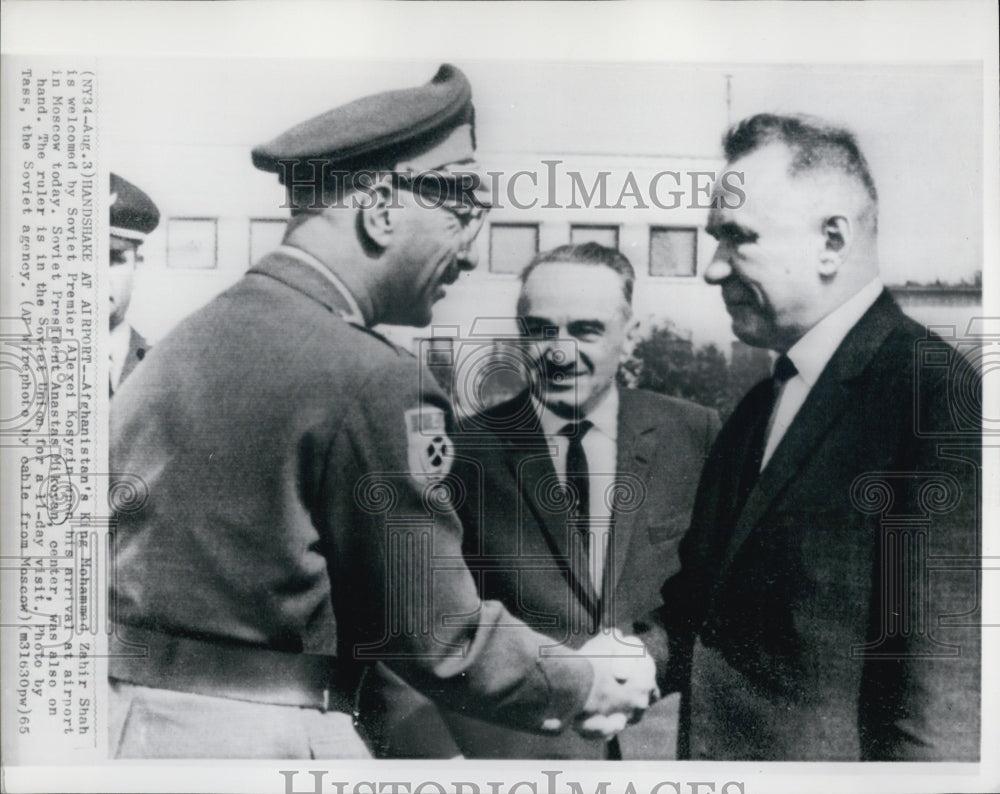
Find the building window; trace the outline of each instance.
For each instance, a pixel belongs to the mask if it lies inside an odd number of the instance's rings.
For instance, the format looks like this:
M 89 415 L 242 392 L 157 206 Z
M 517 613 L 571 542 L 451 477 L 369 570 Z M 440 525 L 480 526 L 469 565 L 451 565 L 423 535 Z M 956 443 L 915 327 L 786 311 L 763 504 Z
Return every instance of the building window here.
M 682 277 L 694 277 L 697 273 L 697 230 L 693 228 L 680 228 L 652 227 L 650 231 L 649 272 L 651 276 Z
M 570 230 L 570 242 L 575 245 L 590 242 L 595 242 L 610 249 L 619 250 L 619 226 L 586 225 L 582 224 L 573 224 Z
M 249 266 L 253 265 L 281 244 L 287 224 L 286 219 L 256 218 L 251 218 L 249 232 Z
M 520 223 L 494 223 L 490 225 L 489 252 L 490 271 L 494 273 L 519 274 L 538 251 L 539 241 L 539 225 Z
M 213 218 L 171 218 L 168 223 L 167 256 L 168 267 L 179 269 L 215 269 L 217 265 L 217 221 Z

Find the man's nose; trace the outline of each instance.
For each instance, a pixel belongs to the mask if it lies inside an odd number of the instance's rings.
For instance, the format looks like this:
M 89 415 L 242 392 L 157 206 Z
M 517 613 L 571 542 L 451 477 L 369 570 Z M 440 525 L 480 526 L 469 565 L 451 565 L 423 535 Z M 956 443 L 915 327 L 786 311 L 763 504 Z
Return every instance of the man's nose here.
M 474 270 L 477 266 L 479 261 L 479 254 L 478 247 L 475 240 L 462 248 L 457 254 L 457 262 L 458 266 L 461 270 L 468 271 Z
M 717 284 L 727 279 L 732 274 L 733 269 L 729 261 L 728 251 L 726 250 L 724 245 L 720 244 L 716 249 L 715 253 L 704 273 L 704 280 L 710 284 Z
M 575 348 L 572 341 L 559 335 L 545 339 L 542 343 L 544 357 L 552 364 L 559 367 L 564 367 L 572 363 L 575 355 Z

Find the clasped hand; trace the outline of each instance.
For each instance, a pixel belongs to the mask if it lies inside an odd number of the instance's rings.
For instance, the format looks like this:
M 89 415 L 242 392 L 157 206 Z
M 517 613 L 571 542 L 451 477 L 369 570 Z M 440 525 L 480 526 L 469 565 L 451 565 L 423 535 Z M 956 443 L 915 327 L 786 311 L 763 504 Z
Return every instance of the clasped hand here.
M 637 637 L 623 635 L 613 630 L 601 632 L 581 648 L 579 653 L 590 661 L 594 670 L 594 679 L 589 698 L 575 725 L 577 732 L 588 738 L 610 739 L 628 725 L 640 720 L 645 711 L 659 697 L 655 663 L 643 644 Z

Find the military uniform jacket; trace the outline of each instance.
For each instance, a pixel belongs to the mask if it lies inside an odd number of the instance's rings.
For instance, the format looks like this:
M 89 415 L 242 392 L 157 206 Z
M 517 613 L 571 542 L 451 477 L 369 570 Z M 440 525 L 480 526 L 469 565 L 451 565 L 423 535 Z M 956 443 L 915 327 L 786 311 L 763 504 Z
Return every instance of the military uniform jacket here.
M 116 395 L 111 418 L 112 496 L 133 485 L 132 500 L 117 499 L 116 576 L 112 592 L 119 623 L 185 636 L 296 653 L 328 654 L 358 669 L 377 659 L 386 660 L 419 689 L 431 688 L 442 701 L 537 731 L 545 720 L 560 727 L 582 706 L 592 681 L 588 665 L 564 660 L 539 660 L 534 652 L 539 639 L 494 602 L 481 605 L 474 583 L 461 561 L 461 528 L 440 481 L 446 469 L 449 408 L 440 390 L 413 357 L 339 316 L 346 300 L 320 272 L 287 256 L 272 253 L 235 285 L 183 322 L 156 347 Z
M 944 342 L 904 316 L 885 291 L 837 349 L 740 508 L 736 490 L 756 424 L 767 421 L 768 380 L 749 393 L 720 432 L 699 486 L 691 528 L 681 546 L 682 572 L 665 583 L 660 622 L 668 631 L 671 660 L 664 677 L 686 689 L 681 729 L 683 754 L 702 759 L 827 760 L 976 760 L 979 754 L 978 505 L 980 498 L 980 388 L 977 374 Z
M 605 495 L 614 507 L 604 584 L 599 597 L 588 572 L 570 552 L 567 503 L 560 498 L 549 443 L 539 429 L 537 417 L 526 392 L 465 423 L 457 438 L 456 472 L 464 484 L 459 513 L 465 526 L 465 555 L 484 597 L 499 600 L 515 615 L 546 636 L 539 645 L 539 655 L 582 646 L 601 627 L 618 627 L 631 634 L 634 621 L 659 605 L 662 580 L 680 569 L 678 546 L 688 526 L 698 477 L 720 423 L 715 412 L 692 403 L 644 391 L 621 390 L 619 403 L 617 468 L 614 491 Z M 381 696 L 387 713 L 384 739 L 390 753 L 438 755 L 460 752 L 470 758 L 560 758 L 599 759 L 605 757 L 606 743 L 569 733 L 545 737 L 484 722 L 462 708 L 442 712 L 446 732 L 425 700 L 423 708 L 390 680 Z M 639 723 L 618 736 L 623 758 L 673 758 L 676 739 L 676 702 L 654 705 Z
M 113 396 L 120 387 L 122 383 L 145 357 L 150 347 L 146 339 L 133 328 L 129 326 L 129 342 L 119 378 L 117 387 L 111 387 L 109 390 L 109 396 Z
M 145 357 L 150 347 L 146 339 L 133 328 L 130 328 L 130 337 L 128 353 L 122 369 L 121 377 L 121 381 L 128 377 L 135 368 Z

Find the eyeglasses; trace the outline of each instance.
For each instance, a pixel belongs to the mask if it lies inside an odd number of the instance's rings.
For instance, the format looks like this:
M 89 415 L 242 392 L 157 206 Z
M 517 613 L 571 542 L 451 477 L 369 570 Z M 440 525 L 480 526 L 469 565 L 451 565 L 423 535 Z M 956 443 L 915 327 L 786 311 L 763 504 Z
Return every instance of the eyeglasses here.
M 487 207 L 470 207 L 462 205 L 450 205 L 446 204 L 441 207 L 452 214 L 459 220 L 463 245 L 463 250 L 471 247 L 482 228 L 488 211 Z
M 424 172 L 414 177 L 405 173 L 393 172 L 393 180 L 395 185 L 409 190 L 427 201 L 426 207 L 444 209 L 456 217 L 460 225 L 464 249 L 470 247 L 481 230 L 483 224 L 490 207 L 481 200 L 463 179 L 435 172 Z

